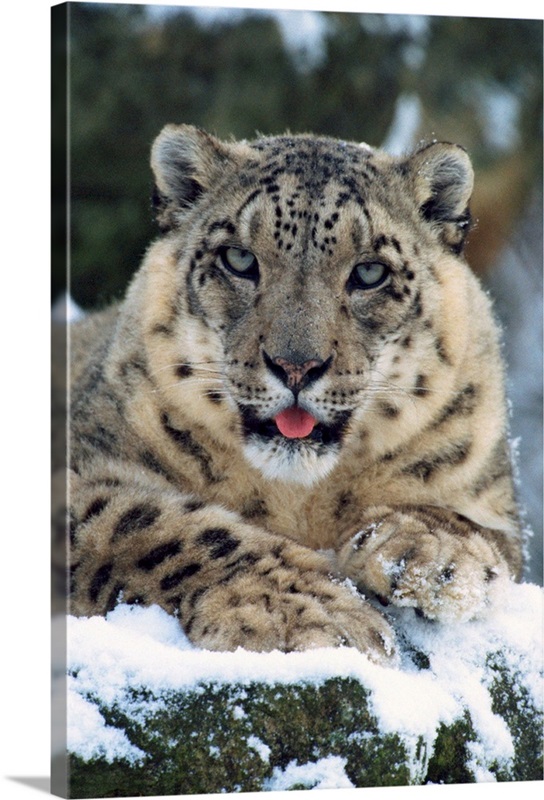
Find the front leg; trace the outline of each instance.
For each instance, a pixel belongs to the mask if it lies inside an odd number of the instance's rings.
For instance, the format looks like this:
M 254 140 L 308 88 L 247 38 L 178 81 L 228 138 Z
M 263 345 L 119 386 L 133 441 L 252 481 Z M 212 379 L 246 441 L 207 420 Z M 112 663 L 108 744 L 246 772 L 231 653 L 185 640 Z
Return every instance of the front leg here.
M 324 555 L 244 522 L 239 516 L 217 505 L 209 505 L 179 492 L 157 478 L 119 467 L 110 469 L 110 475 L 74 476 L 71 498 L 73 521 L 71 556 L 72 586 L 71 611 L 77 615 L 106 614 L 118 601 L 148 605 L 157 604 L 178 618 L 189 639 L 200 647 L 213 650 L 234 650 L 239 647 L 255 651 L 300 650 L 317 647 L 347 645 L 356 647 L 377 661 L 387 663 L 394 654 L 394 635 L 382 615 L 338 579 L 330 576 L 330 563 Z
M 519 569 L 519 542 L 503 532 L 485 529 L 452 511 L 436 507 L 403 506 L 395 507 L 380 506 L 368 509 L 363 518 L 360 530 L 345 543 L 339 552 L 339 567 L 360 589 L 373 595 L 384 605 L 412 607 L 421 615 L 444 622 L 465 621 L 480 616 L 499 594 L 505 581 L 516 576 Z

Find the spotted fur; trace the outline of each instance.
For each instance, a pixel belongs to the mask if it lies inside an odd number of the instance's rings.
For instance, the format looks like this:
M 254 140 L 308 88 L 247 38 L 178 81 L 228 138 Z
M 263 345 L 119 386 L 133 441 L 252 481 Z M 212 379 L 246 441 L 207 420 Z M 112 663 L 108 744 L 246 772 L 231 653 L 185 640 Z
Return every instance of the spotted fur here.
M 120 601 L 158 604 L 178 617 L 190 639 L 211 649 L 289 650 L 345 643 L 384 661 L 394 654 L 394 636 L 383 615 L 354 590 L 442 621 L 470 619 L 486 610 L 503 581 L 521 576 L 521 544 L 506 436 L 506 418 L 497 330 L 488 299 L 462 258 L 473 175 L 468 155 L 456 145 L 433 143 L 402 159 L 368 147 L 306 135 L 226 143 L 190 126 L 167 126 L 153 145 L 152 163 L 157 185 L 155 200 L 162 235 L 149 250 L 122 303 L 73 326 L 71 403 L 72 611 L 78 614 L 105 613 Z M 315 427 L 303 438 L 282 435 L 273 419 L 295 403 L 315 419 Z

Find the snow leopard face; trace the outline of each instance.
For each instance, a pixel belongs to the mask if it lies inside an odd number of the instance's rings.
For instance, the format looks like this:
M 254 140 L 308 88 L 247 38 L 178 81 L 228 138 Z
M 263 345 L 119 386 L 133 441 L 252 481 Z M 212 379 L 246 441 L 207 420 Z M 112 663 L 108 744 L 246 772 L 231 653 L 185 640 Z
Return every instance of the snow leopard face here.
M 468 225 L 467 205 L 473 174 L 463 149 L 436 144 L 404 160 L 346 142 L 312 137 L 275 137 L 251 143 L 226 144 L 185 126 L 166 128 L 155 144 L 152 159 L 157 179 L 159 219 L 179 245 L 177 263 L 180 302 L 175 333 L 180 377 L 209 379 L 207 397 L 234 412 L 247 458 L 268 477 L 310 484 L 331 472 L 347 442 L 364 434 L 361 425 L 371 415 L 380 426 L 402 425 L 404 407 L 427 393 L 430 370 L 441 371 L 449 359 L 435 316 L 440 286 L 437 271 L 460 252 Z

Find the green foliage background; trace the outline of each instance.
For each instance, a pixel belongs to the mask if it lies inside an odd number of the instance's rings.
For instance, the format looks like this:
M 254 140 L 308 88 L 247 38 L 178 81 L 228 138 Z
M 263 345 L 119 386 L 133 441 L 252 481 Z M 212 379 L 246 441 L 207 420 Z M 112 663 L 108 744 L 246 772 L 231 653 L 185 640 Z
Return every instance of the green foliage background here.
M 477 167 L 484 169 L 517 151 L 522 159 L 523 184 L 527 187 L 541 175 L 542 61 L 542 23 L 538 21 L 433 17 L 415 19 L 390 15 L 320 12 L 326 25 L 320 53 L 287 47 L 276 18 L 265 12 L 231 12 L 212 24 L 203 22 L 188 9 L 171 7 L 166 14 L 150 13 L 150 7 L 135 5 L 68 3 L 68 26 L 53 25 L 53 247 L 52 298 L 56 298 L 66 287 L 66 234 L 68 230 L 72 296 L 86 309 L 120 296 L 155 232 L 151 208 L 152 178 L 149 166 L 149 149 L 154 138 L 166 122 L 192 123 L 224 137 L 252 137 L 256 134 L 309 131 L 380 145 L 391 125 L 398 96 L 416 92 L 423 109 L 421 135 L 458 141 L 468 147 Z M 498 95 L 517 101 L 515 140 L 503 148 L 490 144 L 483 109 L 487 98 Z M 69 144 L 69 176 L 64 172 L 65 145 Z M 64 106 L 64 85 L 70 101 L 68 111 Z M 56 22 L 64 11 L 55 8 Z M 69 227 L 64 212 L 69 208 Z M 66 205 L 66 176 L 69 201 Z

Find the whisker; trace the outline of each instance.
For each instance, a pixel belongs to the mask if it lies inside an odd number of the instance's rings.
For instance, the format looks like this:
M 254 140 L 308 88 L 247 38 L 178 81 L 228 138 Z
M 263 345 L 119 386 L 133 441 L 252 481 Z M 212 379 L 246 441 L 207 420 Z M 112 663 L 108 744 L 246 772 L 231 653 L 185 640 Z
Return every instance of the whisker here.
M 223 373 L 220 369 L 216 369 L 200 366 L 202 364 L 209 364 L 216 363 L 220 364 L 223 362 L 173 362 L 162 367 L 155 372 L 158 373 L 166 370 L 170 370 L 178 368 L 185 368 L 204 373 L 204 372 L 217 375 L 223 378 Z
M 223 390 L 226 394 L 228 392 L 224 388 L 222 378 L 204 377 L 193 376 L 195 377 L 191 377 L 181 378 L 166 385 L 152 390 L 155 393 L 159 392 L 165 388 L 198 386 L 202 388 L 204 387 L 208 387 L 210 391 L 219 392 Z

